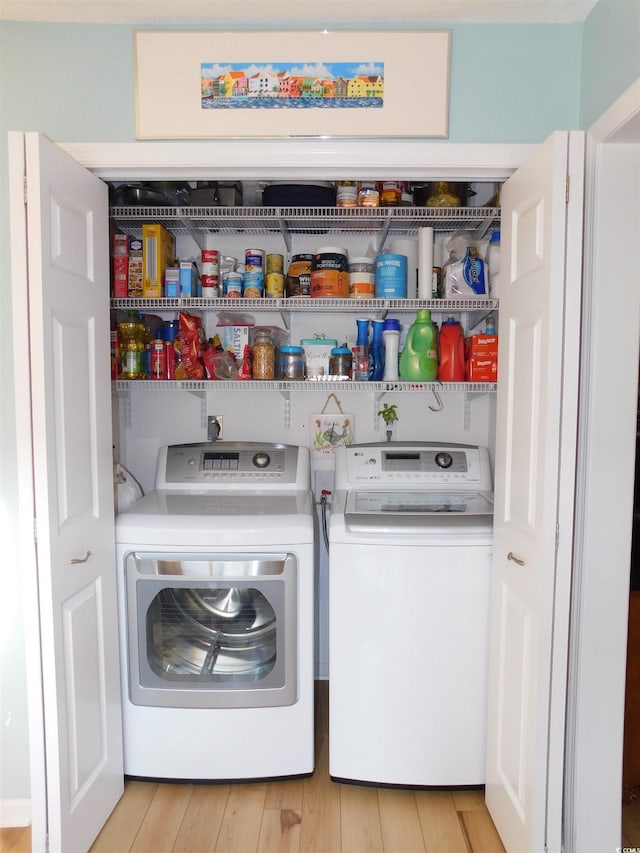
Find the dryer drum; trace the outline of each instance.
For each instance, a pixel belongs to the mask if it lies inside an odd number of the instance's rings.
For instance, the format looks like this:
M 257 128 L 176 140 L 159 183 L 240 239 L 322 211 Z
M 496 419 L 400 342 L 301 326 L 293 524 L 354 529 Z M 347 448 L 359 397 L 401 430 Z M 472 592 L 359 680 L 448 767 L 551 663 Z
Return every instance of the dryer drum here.
M 163 589 L 156 598 L 147 614 L 147 640 L 149 664 L 154 671 L 163 678 L 186 676 L 199 676 L 251 674 L 260 678 L 274 666 L 276 652 L 276 619 L 272 607 L 260 592 L 254 589 L 229 587 L 222 589 Z

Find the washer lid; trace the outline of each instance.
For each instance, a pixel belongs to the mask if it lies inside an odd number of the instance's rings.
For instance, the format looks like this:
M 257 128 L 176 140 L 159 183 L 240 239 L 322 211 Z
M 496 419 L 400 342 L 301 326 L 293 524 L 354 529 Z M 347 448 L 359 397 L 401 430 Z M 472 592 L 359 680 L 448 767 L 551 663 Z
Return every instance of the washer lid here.
M 452 532 L 456 530 L 469 533 L 493 528 L 493 496 L 492 492 L 388 491 L 352 490 L 347 495 L 344 515 L 346 530 L 354 532 L 373 532 L 383 530 L 393 532 Z

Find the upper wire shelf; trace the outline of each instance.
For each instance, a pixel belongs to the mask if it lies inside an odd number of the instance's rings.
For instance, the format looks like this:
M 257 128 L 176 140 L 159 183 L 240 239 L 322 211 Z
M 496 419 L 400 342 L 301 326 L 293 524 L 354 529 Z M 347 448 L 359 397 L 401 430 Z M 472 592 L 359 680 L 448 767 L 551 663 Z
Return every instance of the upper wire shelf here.
M 264 234 L 271 233 L 369 233 L 387 229 L 408 234 L 417 233 L 419 228 L 428 226 L 437 231 L 452 231 L 463 227 L 469 230 L 487 228 L 500 218 L 500 208 L 486 207 L 433 208 L 425 207 L 378 208 L 298 207 L 196 207 L 119 206 L 110 208 L 110 216 L 124 233 L 140 236 L 143 222 L 160 222 L 175 234 L 195 232 Z

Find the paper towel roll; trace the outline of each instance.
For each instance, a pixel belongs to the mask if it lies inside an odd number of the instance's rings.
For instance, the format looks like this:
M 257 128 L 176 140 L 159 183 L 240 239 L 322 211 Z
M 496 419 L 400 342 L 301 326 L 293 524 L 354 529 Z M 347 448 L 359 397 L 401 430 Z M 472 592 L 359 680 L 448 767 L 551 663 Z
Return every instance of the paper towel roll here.
M 434 248 L 434 235 L 433 228 L 429 227 L 424 227 L 419 229 L 418 234 L 418 298 L 423 299 L 432 299 L 433 254 Z
M 407 298 L 415 300 L 417 293 L 418 263 L 418 243 L 416 239 L 410 238 L 404 239 L 396 239 L 390 243 L 390 253 L 406 255 L 407 259 Z

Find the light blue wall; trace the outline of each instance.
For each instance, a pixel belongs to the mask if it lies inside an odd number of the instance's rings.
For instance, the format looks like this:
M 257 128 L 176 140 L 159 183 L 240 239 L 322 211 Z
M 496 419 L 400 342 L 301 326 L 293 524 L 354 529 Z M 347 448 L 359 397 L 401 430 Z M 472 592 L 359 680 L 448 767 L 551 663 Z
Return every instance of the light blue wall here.
M 133 59 L 133 26 L 61 25 L 4 23 L 0 35 L 3 71 L 2 121 L 5 129 L 40 130 L 56 141 L 130 141 L 134 140 Z M 539 142 L 556 128 L 577 128 L 581 39 L 581 24 L 566 25 L 459 25 L 450 27 L 452 35 L 450 118 L 450 142 Z M 418 97 L 415 108 L 421 109 Z
M 584 27 L 581 84 L 580 127 L 587 129 L 640 76 L 640 0 L 600 0 L 586 20 Z
M 638 0 L 601 0 L 585 25 L 452 25 L 452 45 L 449 142 L 541 142 L 552 130 L 586 127 L 640 74 L 638 44 Z M 11 130 L 37 130 L 60 142 L 129 142 L 134 140 L 133 67 L 133 26 L 54 25 L 1 22 L 0 27 L 0 317 L 2 324 L 0 339 L 0 480 L 0 528 L 16 529 L 16 489 L 14 407 L 8 224 L 6 189 L 6 131 Z M 0 799 L 29 797 L 25 712 L 26 694 L 19 594 L 17 590 L 0 630 Z M 0 583 L 5 597 L 9 580 L 15 578 L 17 568 L 11 558 L 15 544 L 10 536 L 3 537 L 4 559 L 0 563 Z

